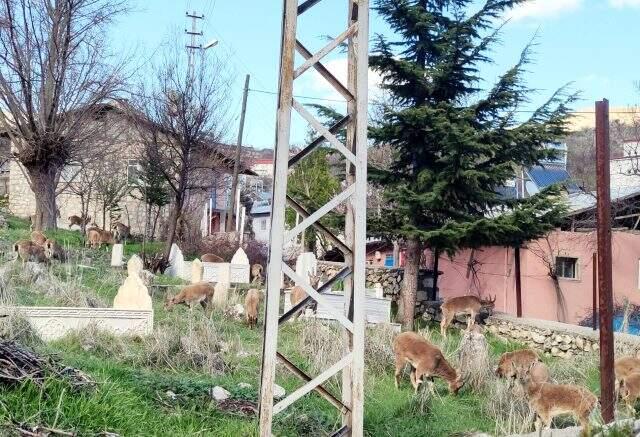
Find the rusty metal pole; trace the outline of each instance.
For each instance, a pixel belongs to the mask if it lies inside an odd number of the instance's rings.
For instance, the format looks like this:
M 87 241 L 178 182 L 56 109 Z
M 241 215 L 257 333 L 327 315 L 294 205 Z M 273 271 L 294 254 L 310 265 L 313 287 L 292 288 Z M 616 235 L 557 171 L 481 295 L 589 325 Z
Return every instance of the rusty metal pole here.
M 598 253 L 594 252 L 592 262 L 592 291 L 593 295 L 592 312 L 592 326 L 593 330 L 597 330 L 597 254 Z
M 521 273 L 520 250 L 520 246 L 516 246 L 514 250 L 515 262 L 515 277 L 516 299 L 516 307 L 517 317 L 522 317 L 522 305 L 521 282 Z
M 613 311 L 612 278 L 611 228 L 610 185 L 609 114 L 608 100 L 597 101 L 595 106 L 596 114 L 596 163 L 597 185 L 597 234 L 599 302 L 601 398 L 602 416 L 605 423 L 613 422 L 615 409 L 613 364 L 614 354 L 614 342 L 612 318 Z

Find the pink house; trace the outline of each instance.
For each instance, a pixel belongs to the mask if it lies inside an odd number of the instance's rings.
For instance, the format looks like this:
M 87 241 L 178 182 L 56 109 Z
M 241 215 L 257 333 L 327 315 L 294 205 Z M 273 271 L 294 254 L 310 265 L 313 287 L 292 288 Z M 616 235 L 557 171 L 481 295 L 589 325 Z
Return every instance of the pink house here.
M 593 297 L 593 254 L 597 249 L 595 232 L 581 232 L 553 231 L 548 237 L 528 243 L 521 251 L 521 273 L 523 317 L 527 317 L 576 323 L 591 314 Z M 438 283 L 440 298 L 469 294 L 496 297 L 496 310 L 516 315 L 516 303 L 514 257 L 514 248 L 488 247 L 480 249 L 463 251 L 450 259 L 443 255 L 439 263 L 440 276 Z M 621 303 L 626 298 L 633 304 L 640 305 L 640 234 L 631 232 L 612 232 L 614 302 Z M 556 283 L 551 277 L 552 271 L 559 277 Z

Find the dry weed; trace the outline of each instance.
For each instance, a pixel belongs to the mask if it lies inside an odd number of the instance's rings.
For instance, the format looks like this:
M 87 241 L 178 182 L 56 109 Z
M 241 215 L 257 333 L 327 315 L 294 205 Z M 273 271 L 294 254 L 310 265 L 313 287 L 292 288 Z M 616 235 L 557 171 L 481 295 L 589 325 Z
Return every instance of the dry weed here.
M 485 336 L 481 333 L 466 330 L 463 334 L 459 349 L 458 356 L 459 369 L 466 387 L 478 391 L 486 390 L 487 384 L 493 384 L 492 378 L 493 376 L 492 365 L 489 354 L 489 346 Z
M 485 413 L 495 421 L 496 435 L 504 435 L 521 434 L 530 430 L 533 424 L 533 419 L 532 414 L 527 402 L 522 386 L 516 383 L 510 388 L 506 382 L 502 381 L 495 381 L 489 386 L 484 407 Z
M 0 317 L 0 338 L 4 340 L 13 340 L 23 345 L 32 347 L 42 344 L 42 340 L 29 322 L 22 313 L 14 309 L 3 313 L 4 317 Z

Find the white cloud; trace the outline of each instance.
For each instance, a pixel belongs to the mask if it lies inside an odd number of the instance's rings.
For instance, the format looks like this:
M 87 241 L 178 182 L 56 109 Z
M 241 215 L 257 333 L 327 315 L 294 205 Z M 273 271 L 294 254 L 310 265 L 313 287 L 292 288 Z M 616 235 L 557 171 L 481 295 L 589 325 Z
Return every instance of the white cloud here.
M 640 7 L 640 0 L 609 0 L 610 5 L 617 8 L 630 7 Z
M 577 9 L 581 6 L 583 0 L 531 0 L 516 7 L 507 13 L 507 18 L 514 20 L 519 20 L 529 18 L 537 18 L 554 16 Z M 640 0 L 609 0 L 612 2 L 637 2 Z

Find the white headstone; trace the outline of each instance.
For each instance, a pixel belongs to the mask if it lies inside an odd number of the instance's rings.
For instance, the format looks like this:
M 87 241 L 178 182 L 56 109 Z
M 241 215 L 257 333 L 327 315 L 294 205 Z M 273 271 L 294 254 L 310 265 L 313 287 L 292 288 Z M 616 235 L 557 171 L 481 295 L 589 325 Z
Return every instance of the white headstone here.
M 378 282 L 374 284 L 375 296 L 375 297 L 379 299 L 383 299 L 384 297 L 384 290 L 382 284 Z
M 190 261 L 183 261 L 182 269 L 181 269 L 179 277 L 185 281 L 190 282 L 191 282 L 192 268 L 192 262 Z
M 219 282 L 215 284 L 214 289 L 213 301 L 214 305 L 218 307 L 223 307 L 227 305 L 228 297 L 229 283 Z
M 116 267 L 121 267 L 123 264 L 123 245 L 121 244 L 114 244 L 112 250 L 111 262 L 111 266 Z
M 203 262 L 203 281 L 210 282 L 216 282 L 230 283 L 230 263 L 217 263 Z
M 244 264 L 249 265 L 249 260 L 245 252 L 242 248 L 238 248 L 231 260 L 231 264 Z
M 296 261 L 296 274 L 302 278 L 305 282 L 309 283 L 309 274 L 315 274 L 317 270 L 317 260 L 315 256 L 312 252 L 302 252 L 298 257 Z
M 183 254 L 179 247 L 174 243 L 171 248 L 169 258 L 169 267 L 166 269 L 165 274 L 176 277 L 180 277 L 182 273 L 183 268 L 184 258 Z
M 194 283 L 201 282 L 203 279 L 203 266 L 202 262 L 198 259 L 196 258 L 191 264 L 191 282 Z
M 140 310 L 152 310 L 152 301 L 149 295 L 148 290 L 140 276 L 135 274 L 127 276 L 123 284 L 119 289 L 117 294 L 114 299 L 113 306 L 114 309 Z
M 140 277 L 142 276 L 142 272 L 144 267 L 142 259 L 134 253 L 131 257 L 127 263 L 127 267 L 128 275 L 130 276 L 134 275 Z

